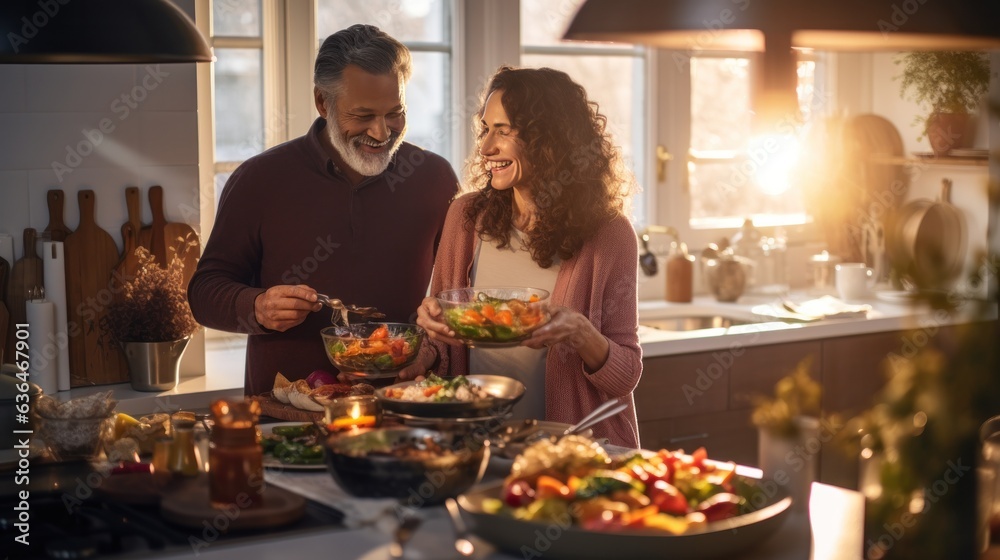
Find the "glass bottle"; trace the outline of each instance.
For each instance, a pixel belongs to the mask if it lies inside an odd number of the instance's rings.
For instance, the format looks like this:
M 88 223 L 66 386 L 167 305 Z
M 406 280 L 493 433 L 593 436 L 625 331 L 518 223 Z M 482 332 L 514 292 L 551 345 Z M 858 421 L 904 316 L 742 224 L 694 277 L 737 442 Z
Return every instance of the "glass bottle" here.
M 260 412 L 260 405 L 255 401 L 230 402 L 225 400 L 217 400 L 211 406 L 214 423 L 211 431 L 209 457 L 210 501 L 213 507 L 220 508 L 234 504 L 241 509 L 261 506 L 263 502 L 264 481 L 263 477 L 262 454 L 256 426 Z
M 170 449 L 169 469 L 172 473 L 184 476 L 196 476 L 200 471 L 200 458 L 195 445 L 194 436 L 195 414 L 188 412 L 176 412 L 171 417 L 171 425 L 173 442 Z
M 746 265 L 744 272 L 747 291 L 752 291 L 757 285 L 757 276 L 756 269 L 761 263 L 764 251 L 761 244 L 762 236 L 761 232 L 755 227 L 751 218 L 746 218 L 740 230 L 733 235 L 730 242 L 734 255 L 738 257 L 743 257 Z

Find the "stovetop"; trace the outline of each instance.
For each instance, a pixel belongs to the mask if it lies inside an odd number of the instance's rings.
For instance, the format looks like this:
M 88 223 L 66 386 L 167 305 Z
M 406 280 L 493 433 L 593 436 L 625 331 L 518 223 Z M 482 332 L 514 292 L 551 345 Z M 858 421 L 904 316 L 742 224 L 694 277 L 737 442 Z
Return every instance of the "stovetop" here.
M 196 553 L 201 546 L 229 543 L 341 527 L 342 513 L 321 504 L 308 500 L 304 517 L 293 524 L 268 530 L 255 529 L 251 531 L 218 533 L 174 525 L 162 519 L 156 506 L 128 505 L 93 493 L 81 501 L 71 492 L 58 492 L 53 489 L 72 486 L 58 485 L 42 489 L 32 483 L 27 508 L 27 537 L 23 537 L 24 507 L 16 495 L 4 491 L 0 500 L 0 531 L 7 557 L 15 558 L 134 558 L 169 551 Z

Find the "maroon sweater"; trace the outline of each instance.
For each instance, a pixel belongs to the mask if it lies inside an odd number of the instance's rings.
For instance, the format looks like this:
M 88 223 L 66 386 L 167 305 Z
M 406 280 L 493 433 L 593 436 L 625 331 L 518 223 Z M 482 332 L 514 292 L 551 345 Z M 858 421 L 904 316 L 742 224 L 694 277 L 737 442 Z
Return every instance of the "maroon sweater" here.
M 306 135 L 272 148 L 244 162 L 230 177 L 224 189 L 214 227 L 189 286 L 190 305 L 198 322 L 206 327 L 248 334 L 245 394 L 258 394 L 271 389 L 277 371 L 292 380 L 303 378 L 316 368 L 336 372 L 324 353 L 319 331 L 330 324 L 329 308 L 310 315 L 303 323 L 283 333 L 266 330 L 255 320 L 254 299 L 269 287 L 281 284 L 304 284 L 347 303 L 376 307 L 387 315 L 387 321 L 411 322 L 427 288 L 448 204 L 458 191 L 458 179 L 446 159 L 404 142 L 386 172 L 354 186 L 337 170 L 321 139 L 327 122 L 319 118 Z

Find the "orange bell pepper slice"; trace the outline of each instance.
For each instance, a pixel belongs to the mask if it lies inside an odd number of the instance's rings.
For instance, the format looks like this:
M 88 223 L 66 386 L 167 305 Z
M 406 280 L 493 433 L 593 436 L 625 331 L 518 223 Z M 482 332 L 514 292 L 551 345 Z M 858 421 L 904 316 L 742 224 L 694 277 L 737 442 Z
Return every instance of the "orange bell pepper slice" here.
M 565 500 L 571 500 L 574 494 L 567 485 L 555 478 L 545 475 L 540 475 L 536 483 L 536 491 L 535 495 L 536 499 L 540 499 L 557 498 Z
M 388 338 L 389 334 L 388 329 L 386 325 L 381 325 L 374 330 L 368 338 L 368 340 L 380 340 Z
M 424 390 L 423 393 L 426 398 L 432 396 L 438 392 L 443 388 L 443 385 L 438 385 L 429 387 Z
M 503 310 L 498 312 L 492 320 L 497 324 L 509 327 L 513 325 L 513 315 L 511 311 L 507 310 Z

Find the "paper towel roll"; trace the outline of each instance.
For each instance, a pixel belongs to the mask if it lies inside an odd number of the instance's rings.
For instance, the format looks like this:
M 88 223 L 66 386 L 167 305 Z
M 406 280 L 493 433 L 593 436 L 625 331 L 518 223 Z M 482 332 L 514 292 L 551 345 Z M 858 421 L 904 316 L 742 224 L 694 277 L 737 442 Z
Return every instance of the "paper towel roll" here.
M 15 262 L 13 247 L 13 236 L 10 234 L 0 233 L 0 256 L 7 261 L 8 265 L 13 266 Z
M 58 357 L 56 361 L 58 385 L 58 390 L 62 391 L 71 389 L 70 372 L 67 299 L 66 290 L 65 265 L 65 256 L 63 243 L 48 241 L 43 243 L 42 257 L 45 298 L 54 304 L 55 325 L 52 334 L 52 339 L 47 341 L 58 349 Z
M 53 302 L 43 299 L 26 301 L 26 316 L 28 324 L 29 380 L 39 385 L 45 394 L 54 394 L 58 389 L 58 370 L 57 366 L 58 350 L 52 340 L 56 328 L 55 309 Z

